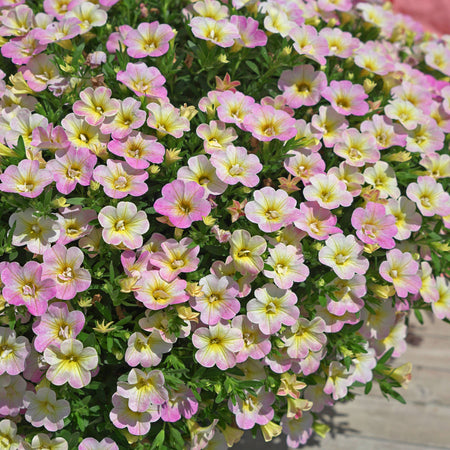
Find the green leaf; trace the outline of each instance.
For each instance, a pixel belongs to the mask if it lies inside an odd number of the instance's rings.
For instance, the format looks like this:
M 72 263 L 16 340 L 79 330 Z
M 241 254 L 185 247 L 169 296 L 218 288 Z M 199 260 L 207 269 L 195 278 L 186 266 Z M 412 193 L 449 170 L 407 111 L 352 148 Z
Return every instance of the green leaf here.
M 254 72 L 258 75 L 260 75 L 259 69 L 257 65 L 253 62 L 251 61 L 245 61 L 245 64 Z
M 165 430 L 163 429 L 159 431 L 159 432 L 153 441 L 153 443 L 151 447 L 151 449 L 160 448 L 164 442 L 165 436 Z
M 172 447 L 181 449 L 185 447 L 185 443 L 181 433 L 180 432 L 180 431 L 173 426 L 171 426 L 170 429 L 170 441 L 174 443 L 175 444 L 177 444 Z
M 373 385 L 372 381 L 370 381 L 365 385 L 364 394 L 367 395 L 369 394 L 371 390 Z
M 393 390 L 389 392 L 389 395 L 396 400 L 403 404 L 406 404 L 406 402 L 404 398 L 403 398 L 401 394 L 400 394 L 396 391 Z
M 415 309 L 414 310 L 414 314 L 417 319 L 422 326 L 424 324 L 423 317 L 420 311 L 421 310 Z
M 68 204 L 75 205 L 83 205 L 86 200 L 84 197 L 73 197 L 75 198 L 70 198 L 66 199 L 66 201 Z
M 382 365 L 386 363 L 391 357 L 395 349 L 392 347 L 379 359 L 377 365 Z

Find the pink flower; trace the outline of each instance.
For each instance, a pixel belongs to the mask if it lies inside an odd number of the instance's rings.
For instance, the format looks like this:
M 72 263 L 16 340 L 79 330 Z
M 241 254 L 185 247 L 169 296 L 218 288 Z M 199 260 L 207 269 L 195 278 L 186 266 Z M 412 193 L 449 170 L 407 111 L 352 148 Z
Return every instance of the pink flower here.
M 291 152 L 287 155 L 292 155 L 285 159 L 284 166 L 290 174 L 301 179 L 305 185 L 309 184 L 309 180 L 314 174 L 325 173 L 325 162 L 319 153 L 314 153 L 310 150 L 302 148 Z
M 324 321 L 321 317 L 317 316 L 310 321 L 304 318 L 299 318 L 285 333 L 283 340 L 287 349 L 288 356 L 295 359 L 302 359 L 306 357 L 309 351 L 316 352 L 320 351 L 327 341 L 327 338 L 324 333 L 325 331 L 326 325 Z
M 304 188 L 303 193 L 305 198 L 310 201 L 315 201 L 322 207 L 329 210 L 334 209 L 340 206 L 350 206 L 353 201 L 353 196 L 347 191 L 345 183 L 337 178 L 335 175 L 329 174 L 316 174 L 309 179 L 310 184 Z
M 51 304 L 46 312 L 34 322 L 32 327 L 33 331 L 36 335 L 34 342 L 35 349 L 39 352 L 43 352 L 50 344 L 59 347 L 64 340 L 71 338 L 76 338 L 83 328 L 85 322 L 85 318 L 82 312 L 77 310 L 69 311 L 66 303 L 58 302 Z
M 298 219 L 300 214 L 299 210 L 295 208 L 296 204 L 296 200 L 288 195 L 284 190 L 276 190 L 270 187 L 265 187 L 257 191 L 254 191 L 254 201 L 249 201 L 245 207 L 246 217 L 252 222 L 257 224 L 262 231 L 269 232 L 276 231 Z
M 120 102 L 115 99 L 111 99 L 111 90 L 103 86 L 94 89 L 90 87 L 80 92 L 80 99 L 74 103 L 73 108 L 74 113 L 82 117 L 91 125 L 96 126 L 102 124 L 107 117 L 114 116 L 119 111 Z
M 92 232 L 93 226 L 88 223 L 97 218 L 97 213 L 91 209 L 84 209 L 80 206 L 72 206 L 74 207 L 60 208 L 59 213 L 56 214 L 58 218 L 58 223 L 60 226 L 60 236 L 56 243 L 65 245 L 82 237 Z
M 410 183 L 407 188 L 406 192 L 409 199 L 415 202 L 423 216 L 427 216 L 430 217 L 436 214 L 440 216 L 444 217 L 450 214 L 450 196 L 448 192 L 444 191 L 442 185 L 433 178 L 429 176 L 419 176 L 416 183 Z
M 83 348 L 83 343 L 75 339 L 69 338 L 60 343 L 60 348 L 51 345 L 44 350 L 44 359 L 50 366 L 46 372 L 46 376 L 49 381 L 58 386 L 62 385 L 68 382 L 71 387 L 78 389 L 88 385 L 91 380 L 91 371 L 97 367 L 98 363 L 98 358 L 97 351 L 92 347 Z
M 215 20 L 209 17 L 195 17 L 189 22 L 193 35 L 200 39 L 206 40 L 218 46 L 226 48 L 226 47 L 230 47 L 234 44 L 234 40 L 240 38 L 239 32 L 236 26 L 225 19 L 221 20 Z
M 150 135 L 146 135 L 136 131 L 132 131 L 129 135 L 122 139 L 113 139 L 108 144 L 108 148 L 110 152 L 118 156 L 124 157 L 126 162 L 134 169 L 145 169 L 149 167 L 150 162 L 158 164 L 163 162 L 164 158 L 165 150 L 162 144 L 157 141 L 156 137 Z
M 288 418 L 286 414 L 281 417 L 280 423 L 282 427 L 283 431 L 287 436 L 286 441 L 287 445 L 296 448 L 306 443 L 312 434 L 313 430 L 312 426 L 313 424 L 313 416 L 308 411 L 304 411 L 300 417 L 296 418 Z
M 21 375 L 11 376 L 5 373 L 6 374 L 0 375 L 0 415 L 5 416 L 12 416 L 10 417 L 18 416 L 23 407 L 23 398 L 27 387 L 27 383 Z
M 103 187 L 105 194 L 112 198 L 120 199 L 130 195 L 136 197 L 138 197 L 144 194 L 148 191 L 148 187 L 145 182 L 149 176 L 146 171 L 132 168 L 129 164 L 123 161 L 108 159 L 106 162 L 107 166 L 102 165 L 96 167 L 93 173 L 94 180 L 101 184 Z
M 348 391 L 348 387 L 354 382 L 353 377 L 354 367 L 351 367 L 349 371 L 344 365 L 337 361 L 332 361 L 329 367 L 327 381 L 323 389 L 324 393 L 328 394 L 332 394 L 333 400 L 338 400 L 346 396 Z
M 34 198 L 40 195 L 43 191 L 45 187 L 53 182 L 53 176 L 50 170 L 46 169 L 40 169 L 39 161 L 25 159 L 19 162 L 18 166 L 13 165 L 9 165 L 1 175 L 0 173 L 0 191 L 7 192 L 17 193 L 24 197 L 30 198 Z
M 157 104 L 159 103 L 150 103 L 147 107 L 149 114 L 147 121 L 147 125 L 151 128 L 156 129 L 158 134 L 162 137 L 169 134 L 177 138 L 182 137 L 184 132 L 190 130 L 190 122 L 186 117 L 182 117 L 179 110 L 169 103 Z
M 165 24 L 160 25 L 158 21 L 155 21 L 150 23 L 140 23 L 137 28 L 137 30 L 130 30 L 127 34 L 124 43 L 127 47 L 127 51 L 128 55 L 134 58 L 143 58 L 148 56 L 157 57 L 166 53 L 169 49 L 169 41 L 174 38 L 175 34 L 170 26 Z
M 251 113 L 245 116 L 243 122 L 244 129 L 252 133 L 253 137 L 261 141 L 270 141 L 274 139 L 277 139 L 281 141 L 286 141 L 296 136 L 297 132 L 295 125 L 295 119 L 284 111 L 276 109 L 268 105 L 263 106 L 256 104 L 252 108 Z
M 139 97 L 143 96 L 158 99 L 167 99 L 167 91 L 163 86 L 166 80 L 159 70 L 155 67 L 149 67 L 143 63 L 134 64 L 132 63 L 128 63 L 125 71 L 119 71 L 117 74 L 117 79 L 135 93 Z
M 236 354 L 243 346 L 242 332 L 236 328 L 231 328 L 230 325 L 220 322 L 213 326 L 199 328 L 192 334 L 192 343 L 198 350 L 195 354 L 195 358 L 203 367 L 213 367 L 215 364 L 221 371 L 235 366 L 236 362 Z
M 205 191 L 203 187 L 192 181 L 187 182 L 180 180 L 175 180 L 170 183 L 165 185 L 162 189 L 162 198 L 157 199 L 154 204 L 155 211 L 161 214 L 167 216 L 173 225 L 180 228 L 189 228 L 193 221 L 201 220 L 209 214 L 211 210 L 211 205 L 204 197 Z
M 56 244 L 44 252 L 43 257 L 44 266 L 43 271 L 43 276 L 55 280 L 56 284 L 56 290 L 55 297 L 64 300 L 69 300 L 75 297 L 78 292 L 82 292 L 89 288 L 91 284 L 91 276 L 89 271 L 81 268 L 84 257 L 83 252 L 77 247 L 71 247 L 67 249 L 64 245 Z
M 287 325 L 293 325 L 299 317 L 299 309 L 295 306 L 297 302 L 297 297 L 291 290 L 283 290 L 272 284 L 267 284 L 260 288 L 256 289 L 254 293 L 256 298 L 249 301 L 247 305 L 247 315 L 250 321 L 258 325 L 261 331 L 265 334 L 270 335 L 279 331 L 282 324 Z
M 94 438 L 90 437 L 85 439 L 78 445 L 78 450 L 119 450 L 119 448 L 115 442 L 109 437 L 103 439 L 99 442 Z
M 275 400 L 275 395 L 271 392 L 266 392 L 263 387 L 257 389 L 254 395 L 247 393 L 245 400 L 237 396 L 236 395 L 234 404 L 230 398 L 228 401 L 228 407 L 235 416 L 236 423 L 240 429 L 247 430 L 253 428 L 255 424 L 264 425 L 268 423 L 274 416 L 274 411 L 271 406 Z
M 227 146 L 237 139 L 236 131 L 231 127 L 226 127 L 225 123 L 213 120 L 209 124 L 203 123 L 198 126 L 196 130 L 196 134 L 203 139 L 203 143 L 206 153 L 213 154 L 219 151 L 224 151 Z
M 303 55 L 318 62 L 321 66 L 326 64 L 326 60 L 325 56 L 328 56 L 329 52 L 328 43 L 326 39 L 319 35 L 315 27 L 308 25 L 292 27 L 289 32 L 289 36 L 294 42 L 294 48 L 299 55 Z
M 239 292 L 239 287 L 235 281 L 229 277 L 218 277 L 215 275 L 208 275 L 200 279 L 199 284 L 202 290 L 201 295 L 194 297 L 189 301 L 192 308 L 201 313 L 200 319 L 204 324 L 211 325 L 216 325 L 222 319 L 232 319 L 239 311 L 241 306 L 239 301 L 236 298 Z
M 251 236 L 248 231 L 239 229 L 234 231 L 229 241 L 230 243 L 230 252 L 234 266 L 241 274 L 249 274 L 256 275 L 263 269 L 264 263 L 260 255 L 266 250 L 267 244 L 265 240 L 262 236 Z
M 29 261 L 22 267 L 16 262 L 10 263 L 1 273 L 1 279 L 4 284 L 2 294 L 7 303 L 14 305 L 25 305 L 30 313 L 35 316 L 41 316 L 47 309 L 47 302 L 56 295 L 55 280 L 42 276 L 43 266 L 35 261 Z
M 378 244 L 381 248 L 388 249 L 395 247 L 395 242 L 393 238 L 397 233 L 397 228 L 395 224 L 396 220 L 394 216 L 386 213 L 385 207 L 381 204 L 372 202 L 368 202 L 364 208 L 356 208 L 353 212 L 351 219 L 352 226 L 356 229 L 356 234 L 361 241 L 368 244 Z
M 397 249 L 393 249 L 386 253 L 386 261 L 382 262 L 379 268 L 379 273 L 383 279 L 393 284 L 397 295 L 402 298 L 407 297 L 408 293 L 417 294 L 422 286 L 422 280 L 418 273 L 419 269 L 419 263 L 413 259 L 412 255 L 408 252 L 404 253 Z
M 278 83 L 278 87 L 282 92 L 288 106 L 294 108 L 298 108 L 304 105 L 309 106 L 317 104 L 320 100 L 322 91 L 327 85 L 327 79 L 325 73 L 320 71 L 315 71 L 312 65 L 307 64 L 305 65 L 297 66 L 292 70 L 287 70 L 281 73 Z
M 340 140 L 334 145 L 334 152 L 339 156 L 343 157 L 350 166 L 362 167 L 367 163 L 376 163 L 380 158 L 380 154 L 376 147 L 376 140 L 372 134 L 365 132 L 361 133 L 356 129 L 350 128 L 343 131 Z
M 65 150 L 58 150 L 55 154 L 55 159 L 49 161 L 46 167 L 53 173 L 53 177 L 56 182 L 56 187 L 59 192 L 63 194 L 68 194 L 74 190 L 77 185 L 88 186 L 92 178 L 93 169 L 97 161 L 96 157 L 88 148 L 77 148 L 70 146 Z
M 348 122 L 343 115 L 338 113 L 330 106 L 319 106 L 319 114 L 314 114 L 311 120 L 312 129 L 320 131 L 322 135 L 323 142 L 326 147 L 333 147 L 340 139 L 342 131 L 348 128 Z
M 112 245 L 123 245 L 130 249 L 135 249 L 141 247 L 143 243 L 143 239 L 142 235 L 149 229 L 149 224 L 146 213 L 143 210 L 138 212 L 135 204 L 130 202 L 118 202 L 117 207 L 107 206 L 101 209 L 98 216 L 99 223 L 103 227 L 102 236 L 104 241 Z
M 172 344 L 167 342 L 162 339 L 160 331 L 155 329 L 150 335 L 146 336 L 139 332 L 133 333 L 128 340 L 128 347 L 125 354 L 125 361 L 132 367 L 139 365 L 146 368 L 158 365 L 162 359 L 162 354 L 169 352 L 172 348 Z
M 355 313 L 359 311 L 363 308 L 364 304 L 363 298 L 367 292 L 366 285 L 366 280 L 364 276 L 360 275 L 355 275 L 354 277 L 348 280 L 337 278 L 331 282 L 331 285 L 337 289 L 333 291 L 333 297 L 327 297 L 327 309 L 332 315 L 339 316 L 343 316 L 346 312 Z
M 210 162 L 216 170 L 217 176 L 221 181 L 229 185 L 234 185 L 240 182 L 242 185 L 249 187 L 255 187 L 259 182 L 259 178 L 257 174 L 261 171 L 263 167 L 256 155 L 248 154 L 247 150 L 243 147 L 236 147 L 233 145 L 228 145 L 225 151 L 217 151 L 212 154 Z
M 394 146 L 405 146 L 406 142 L 406 131 L 398 124 L 392 124 L 392 120 L 385 116 L 374 114 L 370 119 L 362 122 L 360 126 L 360 132 L 368 132 L 374 136 L 376 140 L 378 150 L 382 150 Z
M 30 60 L 26 65 L 19 68 L 20 72 L 22 72 L 25 80 L 26 80 L 29 87 L 36 92 L 44 91 L 50 83 L 59 81 L 60 79 L 59 73 L 57 68 L 51 61 L 49 56 L 45 54 L 40 54 L 30 59 Z
M 341 229 L 335 226 L 337 222 L 337 217 L 328 210 L 320 207 L 317 202 L 308 201 L 300 204 L 300 214 L 298 219 L 293 223 L 297 228 L 308 233 L 308 235 L 314 239 L 321 240 L 327 239 L 331 234 L 342 233 Z
M 45 29 L 41 28 L 34 28 L 31 32 L 32 36 L 39 41 L 39 44 L 47 46 L 49 44 L 73 39 L 76 36 L 81 34 L 80 21 L 74 17 L 68 18 L 60 17 L 58 21 L 49 23 Z
M 341 81 L 331 81 L 330 85 L 322 91 L 322 96 L 330 102 L 335 111 L 345 116 L 351 115 L 364 116 L 369 110 L 369 105 L 364 100 L 368 98 L 368 96 L 364 91 L 363 86 L 357 84 L 355 85 L 350 81 L 345 80 Z
M 199 404 L 191 389 L 187 387 L 183 384 L 177 386 L 177 389 L 169 389 L 169 400 L 160 406 L 161 419 L 165 422 L 177 422 L 183 417 L 186 419 L 190 419 L 193 415 L 197 413 Z
M 16 337 L 15 331 L 5 327 L 0 327 L 0 347 L 2 351 L 0 355 L 0 375 L 6 373 L 13 376 L 17 375 L 25 370 L 25 362 L 31 351 L 30 344 L 27 338 L 23 336 Z
M 246 315 L 240 315 L 232 318 L 232 327 L 240 329 L 242 332 L 244 344 L 241 350 L 237 353 L 236 358 L 237 362 L 241 363 L 245 361 L 249 358 L 256 360 L 262 359 L 264 357 L 270 352 L 272 346 L 268 335 L 262 333 L 257 324 L 252 323 Z
M 396 220 L 395 224 L 397 228 L 397 233 L 394 237 L 398 240 L 404 240 L 409 238 L 412 232 L 418 231 L 420 229 L 422 222 L 422 217 L 416 210 L 414 202 L 411 201 L 405 197 L 402 196 L 398 199 L 389 198 L 386 208 L 386 212 L 394 216 Z
M 250 48 L 254 48 L 258 46 L 265 46 L 267 42 L 267 36 L 264 31 L 258 29 L 259 24 L 258 21 L 250 17 L 241 16 L 235 15 L 230 16 L 230 23 L 234 25 L 237 29 L 239 33 L 240 38 L 235 38 L 235 44 L 246 47 Z

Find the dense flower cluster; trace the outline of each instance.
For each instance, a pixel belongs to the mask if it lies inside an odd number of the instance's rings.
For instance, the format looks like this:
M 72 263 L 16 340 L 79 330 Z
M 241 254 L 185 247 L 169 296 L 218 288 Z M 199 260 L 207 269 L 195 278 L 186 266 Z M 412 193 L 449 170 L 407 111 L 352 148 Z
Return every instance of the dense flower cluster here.
M 367 394 L 376 382 L 385 395 L 404 401 L 396 389 L 409 382 L 411 365 L 396 367 L 391 359 L 404 354 L 409 315 L 431 310 L 438 319 L 450 320 L 449 260 L 450 196 L 446 189 L 450 175 L 450 37 L 425 34 L 419 24 L 374 0 L 265 0 L 162 0 L 157 8 L 135 0 L 46 0 L 42 3 L 22 0 L 0 0 L 0 209 L 0 447 L 11 449 L 225 449 L 238 442 L 245 430 L 261 430 L 266 442 L 283 432 L 291 448 L 305 444 L 314 431 L 323 437 L 328 427 L 319 420 L 324 407 L 352 397 L 355 389 L 363 386 Z

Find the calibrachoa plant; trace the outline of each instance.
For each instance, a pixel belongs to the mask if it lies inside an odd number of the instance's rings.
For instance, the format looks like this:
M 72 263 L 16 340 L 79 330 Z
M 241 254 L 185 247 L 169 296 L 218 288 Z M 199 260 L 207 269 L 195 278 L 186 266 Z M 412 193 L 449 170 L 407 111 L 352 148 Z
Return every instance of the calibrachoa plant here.
M 409 17 L 393 13 L 388 2 L 346 0 L 164 0 L 158 1 L 120 0 L 2 0 L 0 12 L 0 447 L 10 449 L 226 449 L 239 441 L 244 431 L 261 432 L 266 442 L 283 433 L 290 447 L 300 447 L 314 433 L 324 437 L 329 427 L 320 419 L 324 407 L 353 398 L 358 387 L 368 394 L 376 383 L 385 396 L 404 402 L 399 390 L 411 379 L 411 365 L 394 362 L 405 352 L 409 319 L 427 310 L 440 320 L 450 321 L 449 261 L 450 196 L 447 191 L 450 174 L 450 37 L 428 34 Z

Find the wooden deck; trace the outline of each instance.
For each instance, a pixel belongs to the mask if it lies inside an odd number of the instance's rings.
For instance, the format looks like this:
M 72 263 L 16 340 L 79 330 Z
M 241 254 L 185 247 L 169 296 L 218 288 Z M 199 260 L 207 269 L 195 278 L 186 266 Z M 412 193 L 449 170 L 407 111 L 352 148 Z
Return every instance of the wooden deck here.
M 450 449 L 450 325 L 428 316 L 424 317 L 426 325 L 422 326 L 413 318 L 412 325 L 408 337 L 409 345 L 406 353 L 397 360 L 398 365 L 410 361 L 413 365 L 412 379 L 407 390 L 399 390 L 408 404 L 403 405 L 392 399 L 388 401 L 382 396 L 376 384 L 369 396 L 360 395 L 353 401 L 329 409 L 323 419 L 332 427 L 326 439 L 314 435 L 304 448 L 331 450 L 429 450 Z M 246 434 L 240 444 L 234 447 L 238 450 L 288 450 L 283 437 L 266 444 L 261 437 L 255 440 Z

